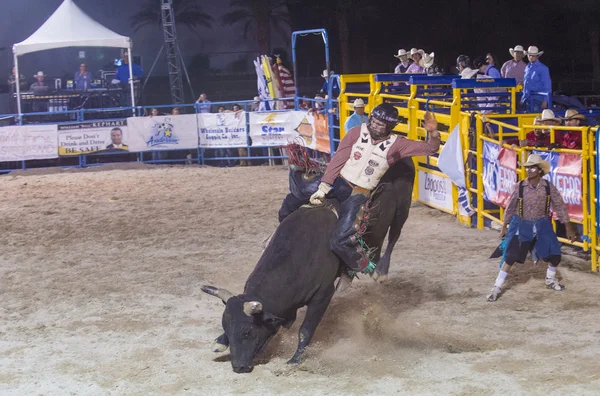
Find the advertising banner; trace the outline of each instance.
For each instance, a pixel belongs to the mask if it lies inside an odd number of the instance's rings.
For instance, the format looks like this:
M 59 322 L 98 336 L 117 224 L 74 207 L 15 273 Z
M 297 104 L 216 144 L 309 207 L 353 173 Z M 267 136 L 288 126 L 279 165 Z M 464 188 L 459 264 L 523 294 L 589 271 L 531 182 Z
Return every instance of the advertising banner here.
M 198 146 L 198 131 L 197 118 L 195 114 L 187 115 L 162 116 L 150 117 L 133 117 L 127 119 L 129 147 L 129 151 L 152 151 L 186 149 L 196 149 Z
M 107 151 L 128 151 L 127 138 L 127 120 L 117 120 L 115 121 L 103 121 L 87 122 L 72 124 L 58 125 L 58 156 L 68 156 Z
M 22 126 L 9 126 L 0 128 L 0 162 L 39 159 L 52 159 L 58 157 L 58 148 L 57 125 L 24 125 Z

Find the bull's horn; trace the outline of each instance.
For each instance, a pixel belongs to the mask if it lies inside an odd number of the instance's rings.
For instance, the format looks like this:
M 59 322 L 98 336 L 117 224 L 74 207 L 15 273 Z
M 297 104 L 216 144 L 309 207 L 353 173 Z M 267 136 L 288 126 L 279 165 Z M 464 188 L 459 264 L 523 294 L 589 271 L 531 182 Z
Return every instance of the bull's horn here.
M 225 303 L 227 303 L 228 299 L 232 297 L 233 295 L 232 293 L 224 289 L 222 289 L 212 286 L 207 285 L 203 285 L 201 288 L 202 291 L 208 294 L 219 298 Z
M 221 353 L 226 351 L 229 347 L 228 345 L 222 344 L 216 340 L 212 342 L 211 349 L 211 350 L 216 353 Z
M 257 314 L 261 312 L 263 308 L 261 303 L 256 301 L 251 301 L 253 302 L 245 302 L 243 308 L 244 312 L 247 316 L 251 316 Z

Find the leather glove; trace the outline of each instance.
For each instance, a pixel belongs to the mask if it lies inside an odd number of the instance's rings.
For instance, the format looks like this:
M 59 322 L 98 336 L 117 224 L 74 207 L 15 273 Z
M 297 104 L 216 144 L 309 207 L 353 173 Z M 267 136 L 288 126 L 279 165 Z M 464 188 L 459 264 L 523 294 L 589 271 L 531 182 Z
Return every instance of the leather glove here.
M 311 195 L 310 200 L 311 205 L 320 206 L 324 205 L 326 196 L 330 191 L 332 188 L 329 184 L 322 182 L 321 182 L 319 186 L 317 191 Z

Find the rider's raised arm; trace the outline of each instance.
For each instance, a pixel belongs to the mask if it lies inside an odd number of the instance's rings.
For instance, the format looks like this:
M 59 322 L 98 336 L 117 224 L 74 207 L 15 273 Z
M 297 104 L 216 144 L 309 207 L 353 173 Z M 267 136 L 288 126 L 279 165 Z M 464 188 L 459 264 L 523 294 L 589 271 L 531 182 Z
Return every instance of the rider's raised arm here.
M 361 129 L 360 125 L 349 130 L 342 140 L 335 154 L 329 163 L 321 181 L 330 185 L 332 185 L 334 181 L 339 175 L 343 167 L 350 157 L 352 149 L 352 147 L 359 137 Z

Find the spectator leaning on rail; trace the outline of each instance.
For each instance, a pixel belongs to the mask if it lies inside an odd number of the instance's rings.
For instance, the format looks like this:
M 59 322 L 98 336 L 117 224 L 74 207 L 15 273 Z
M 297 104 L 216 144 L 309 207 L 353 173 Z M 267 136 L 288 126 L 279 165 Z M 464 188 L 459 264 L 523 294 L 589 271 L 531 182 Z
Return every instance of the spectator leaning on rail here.
M 515 78 L 518 85 L 523 85 L 525 71 L 527 64 L 523 60 L 524 54 L 524 50 L 521 45 L 517 45 L 514 49 L 510 47 L 509 52 L 514 59 L 508 61 L 504 63 L 501 69 L 501 74 L 503 78 Z
M 469 56 L 465 55 L 459 55 L 457 58 L 456 63 L 456 67 L 459 75 L 463 76 L 462 75 L 463 70 L 468 69 L 466 68 L 472 69 L 472 65 Z
M 368 118 L 365 114 L 365 104 L 363 99 L 357 98 L 353 104 L 354 112 L 346 121 L 344 125 L 345 131 L 348 131 L 355 127 L 360 126 L 364 123 L 368 122 Z
M 207 97 L 206 93 L 201 93 L 196 103 L 198 104 L 198 112 L 201 113 L 211 113 L 211 103 L 207 98 Z
M 435 62 L 435 55 L 433 51 L 432 53 L 423 55 L 423 63 L 424 73 L 428 75 L 429 76 L 438 76 L 443 74 L 441 69 Z
M 399 62 L 394 71 L 395 74 L 402 74 L 406 73 L 409 67 L 413 62 L 412 59 L 409 59 L 409 54 L 406 50 L 402 49 L 399 49 L 397 55 L 394 55 L 394 57 L 398 58 Z
M 332 69 L 329 73 L 327 70 L 324 70 L 321 75 L 321 77 L 325 79 L 320 92 L 324 95 L 328 95 L 329 81 L 329 77 L 334 74 L 336 73 Z M 335 99 L 339 96 L 340 92 L 340 90 L 337 79 L 334 79 L 333 82 L 332 86 L 332 90 L 333 98 Z
M 424 120 L 424 128 L 430 133 L 428 142 L 410 140 L 392 133 L 393 129 L 398 123 L 398 110 L 390 104 L 384 103 L 374 108 L 370 114 L 368 123 L 351 129 L 343 138 L 337 152 L 328 165 L 317 191 L 309 198 L 312 205 L 322 205 L 327 194 L 332 190 L 341 204 L 338 221 L 331 240 L 332 251 L 345 263 L 348 272 L 343 271 L 347 276 L 342 277 L 346 285 L 359 271 L 366 274 L 374 272 L 375 264 L 371 260 L 368 247 L 357 233 L 355 226 L 360 220 L 360 214 L 375 188 L 390 166 L 404 158 L 415 156 L 433 155 L 438 152 L 440 144 L 440 135 L 437 129 L 437 122 L 432 114 L 426 112 Z
M 526 139 L 518 141 L 514 139 L 506 141 L 507 144 L 518 145 L 524 147 L 552 148 L 550 136 L 551 131 L 548 129 L 534 129 L 534 130 L 526 134 Z M 561 118 L 557 118 L 552 110 L 546 109 L 542 111 L 541 116 L 536 117 L 534 121 L 534 125 L 553 126 L 560 126 L 562 122 Z M 558 141 L 558 131 L 555 131 L 555 142 Z
M 479 71 L 479 74 L 492 78 L 496 79 L 497 78 L 501 78 L 501 75 L 497 68 L 492 64 L 486 63 L 486 59 L 483 57 L 477 57 L 473 62 L 474 68 Z
M 528 57 L 530 63 L 526 66 L 524 76 L 522 104 L 533 104 L 533 112 L 536 113 L 548 107 L 547 99 L 542 99 L 538 96 L 534 96 L 531 92 L 540 92 L 547 93 L 551 98 L 552 92 L 552 84 L 550 74 L 548 67 L 539 61 L 539 57 L 543 55 L 544 51 L 539 51 L 538 47 L 531 45 L 525 53 Z
M 556 143 L 558 147 L 569 149 L 580 150 L 582 147 L 582 131 L 557 131 L 556 135 Z M 570 109 L 566 111 L 564 119 L 565 126 L 572 127 L 580 127 L 585 122 L 586 118 L 583 114 L 578 113 L 578 110 Z
M 550 164 L 536 154 L 531 154 L 527 162 L 521 165 L 527 170 L 527 179 L 518 183 L 510 197 L 504 216 L 504 224 L 501 234 L 503 241 L 500 248 L 503 258 L 503 263 L 488 299 L 491 303 L 497 300 L 502 292 L 502 287 L 508 274 L 514 263 L 524 263 L 529 251 L 535 250 L 536 254 L 548 263 L 545 282 L 547 288 L 556 291 L 564 291 L 564 286 L 559 283 L 556 274 L 557 267 L 561 260 L 561 246 L 553 229 L 550 216 L 550 206 L 557 215 L 560 222 L 566 226 L 568 240 L 574 241 L 577 237 L 575 228 L 569 221 L 568 211 L 560 193 L 554 185 L 542 177 L 550 172 Z M 492 257 L 497 257 L 498 250 Z
M 420 74 L 424 73 L 424 69 L 422 63 L 425 52 L 421 49 L 411 48 L 410 55 L 413 61 L 413 63 L 407 68 L 406 74 Z

